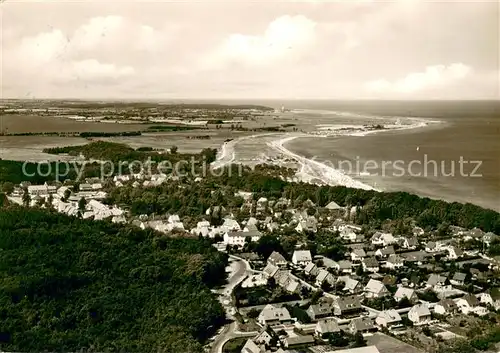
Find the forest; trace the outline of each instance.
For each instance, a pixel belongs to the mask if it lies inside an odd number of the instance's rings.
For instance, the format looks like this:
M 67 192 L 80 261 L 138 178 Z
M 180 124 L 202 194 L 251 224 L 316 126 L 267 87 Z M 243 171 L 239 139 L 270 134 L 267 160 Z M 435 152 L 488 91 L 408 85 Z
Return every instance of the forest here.
M 202 239 L 168 238 L 151 231 L 144 231 L 126 226 L 118 226 L 108 222 L 88 221 L 38 209 L 25 209 L 17 206 L 0 210 L 0 344 L 2 350 L 14 352 L 73 351 L 84 349 L 89 351 L 166 352 L 198 353 L 203 351 L 202 344 L 226 320 L 222 306 L 209 289 L 224 280 L 227 257 Z

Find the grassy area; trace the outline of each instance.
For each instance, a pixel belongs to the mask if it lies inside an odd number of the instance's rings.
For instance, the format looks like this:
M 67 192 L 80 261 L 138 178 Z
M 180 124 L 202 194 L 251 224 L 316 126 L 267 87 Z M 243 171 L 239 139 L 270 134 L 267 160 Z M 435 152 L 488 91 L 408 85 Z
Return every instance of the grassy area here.
M 248 338 L 235 338 L 226 342 L 222 349 L 223 353 L 240 353 Z

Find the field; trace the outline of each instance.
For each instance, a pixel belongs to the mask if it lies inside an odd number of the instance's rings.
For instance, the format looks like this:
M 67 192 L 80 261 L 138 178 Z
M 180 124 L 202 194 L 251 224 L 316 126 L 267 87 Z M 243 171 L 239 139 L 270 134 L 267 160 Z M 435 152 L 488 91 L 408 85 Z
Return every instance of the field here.
M 399 353 L 403 352 L 408 353 L 423 353 L 422 351 L 410 345 L 398 340 L 394 338 L 381 333 L 376 333 L 372 335 L 364 338 L 367 340 L 367 345 L 375 345 L 380 352 L 381 353 Z
M 53 117 L 30 115 L 14 114 L 12 115 L 6 114 L 1 117 L 1 129 L 9 133 L 33 133 L 56 132 L 66 133 L 77 132 L 112 132 L 137 131 L 146 130 L 149 125 L 141 124 L 120 124 L 89 122 L 81 122 L 62 117 Z

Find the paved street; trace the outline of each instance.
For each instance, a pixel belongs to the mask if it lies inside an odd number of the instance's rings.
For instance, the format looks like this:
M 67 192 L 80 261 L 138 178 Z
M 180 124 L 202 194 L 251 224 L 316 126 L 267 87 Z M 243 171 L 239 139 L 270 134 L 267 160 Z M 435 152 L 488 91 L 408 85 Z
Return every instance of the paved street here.
M 236 286 L 244 280 L 249 274 L 253 272 L 248 262 L 235 256 L 230 256 L 230 262 L 231 266 L 235 266 L 235 269 L 228 279 L 228 283 L 217 293 L 222 294 L 220 298 L 226 311 L 228 319 L 234 320 L 233 314 L 235 311 L 231 298 L 231 294 Z M 237 322 L 234 321 L 224 327 L 220 334 L 215 338 L 210 353 L 222 353 L 222 349 L 225 343 L 231 339 L 241 337 L 254 337 L 258 332 L 241 332 L 237 331 Z

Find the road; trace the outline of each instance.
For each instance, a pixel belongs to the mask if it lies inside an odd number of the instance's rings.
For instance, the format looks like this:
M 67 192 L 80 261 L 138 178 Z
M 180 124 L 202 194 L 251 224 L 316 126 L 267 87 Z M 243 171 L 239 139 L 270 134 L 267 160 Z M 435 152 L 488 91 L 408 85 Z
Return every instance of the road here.
M 241 337 L 254 337 L 258 332 L 242 332 L 238 331 L 238 324 L 235 320 L 234 315 L 236 309 L 233 304 L 231 295 L 235 287 L 244 280 L 247 276 L 253 272 L 248 262 L 238 257 L 231 255 L 229 255 L 231 262 L 236 268 L 229 278 L 227 284 L 220 290 L 217 292 L 221 295 L 220 300 L 221 300 L 229 320 L 233 320 L 229 325 L 224 326 L 221 332 L 215 339 L 210 350 L 211 353 L 222 353 L 222 349 L 225 343 L 231 339 Z

